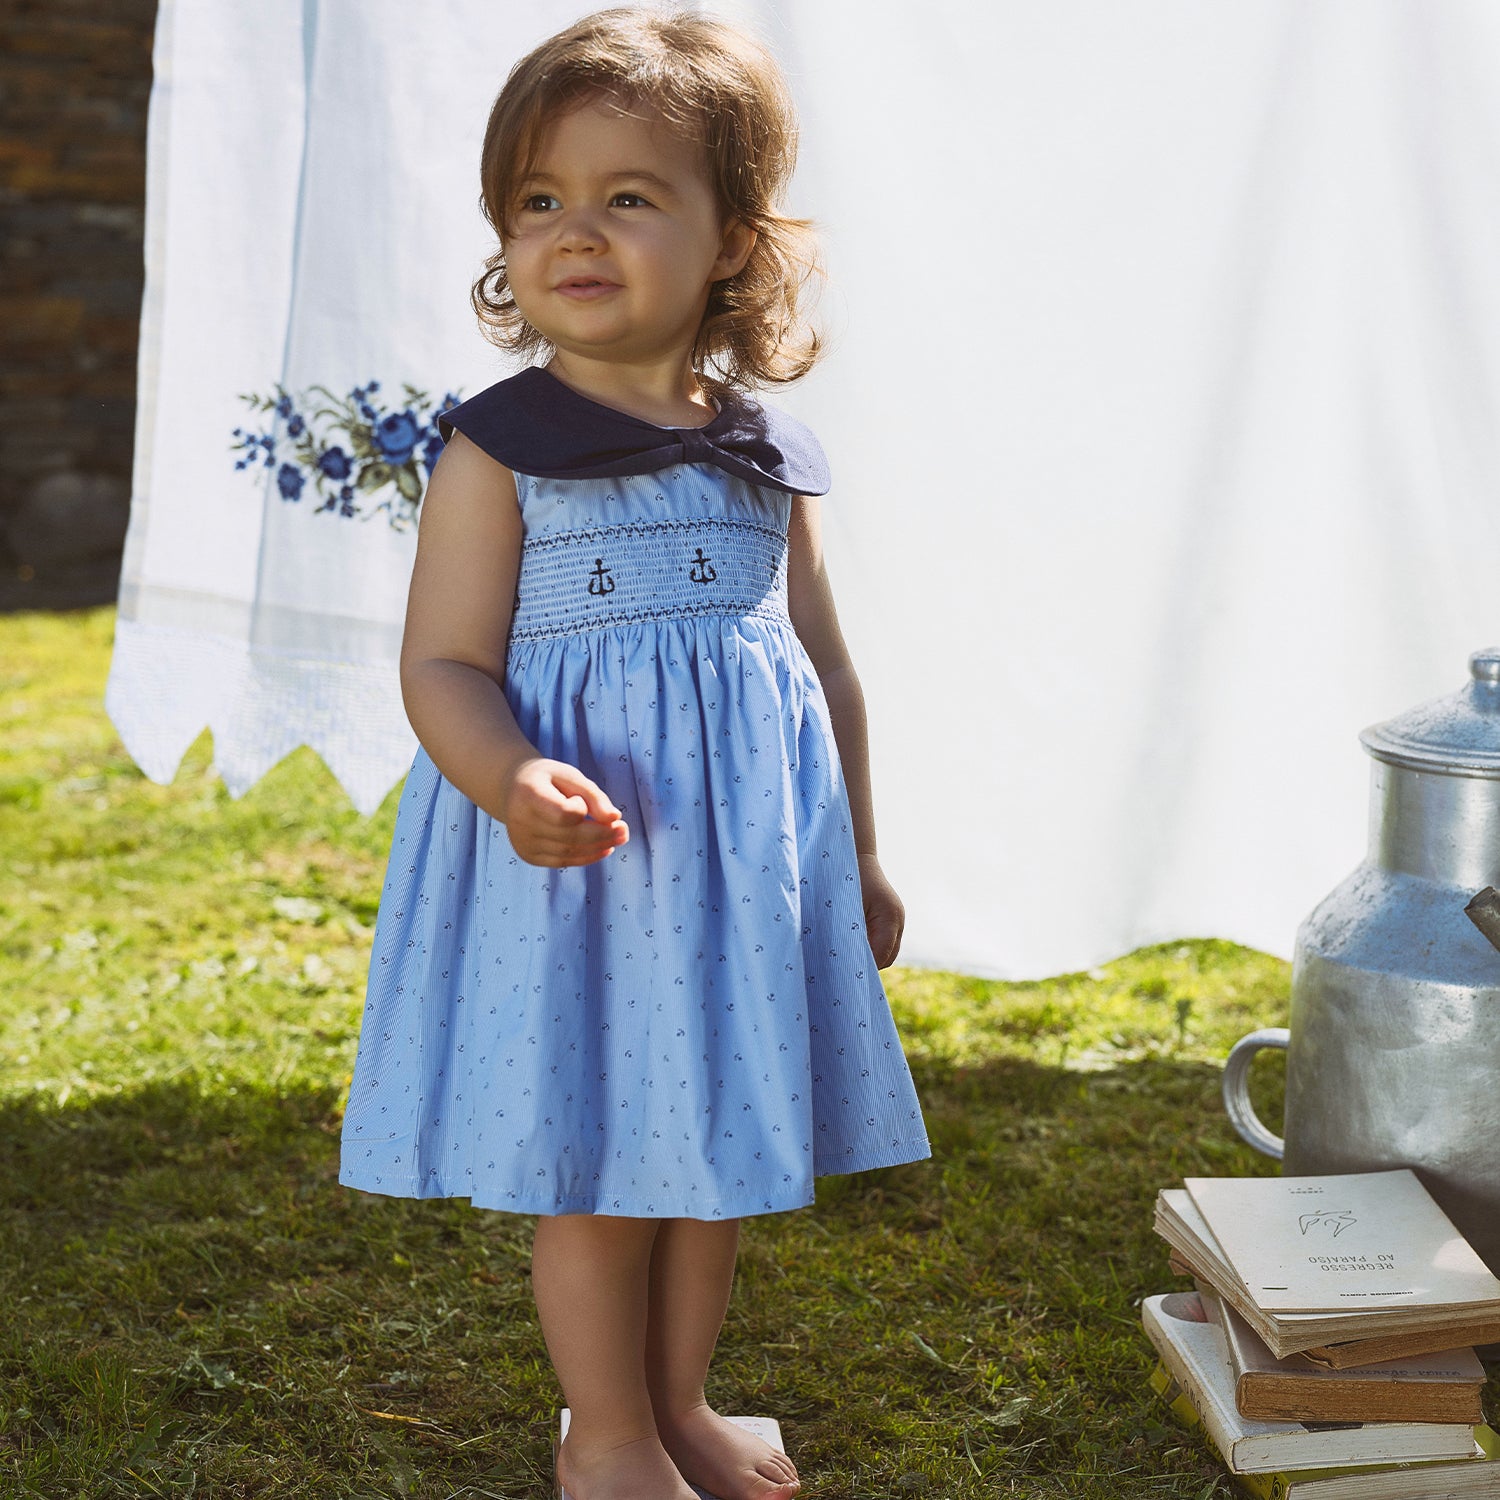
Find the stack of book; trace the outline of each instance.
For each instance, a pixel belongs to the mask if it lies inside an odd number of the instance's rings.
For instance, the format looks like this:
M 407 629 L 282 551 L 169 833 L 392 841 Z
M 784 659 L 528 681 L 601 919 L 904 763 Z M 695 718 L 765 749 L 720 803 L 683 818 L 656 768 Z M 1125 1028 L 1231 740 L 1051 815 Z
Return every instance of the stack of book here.
M 1192 1178 L 1157 1197 L 1155 1228 L 1169 1243 L 1173 1268 L 1194 1277 L 1198 1290 L 1145 1299 L 1142 1321 L 1161 1359 L 1151 1381 L 1181 1419 L 1204 1427 L 1243 1490 L 1273 1500 L 1422 1500 L 1426 1497 L 1500 1497 L 1499 1437 L 1484 1425 L 1480 1399 L 1486 1373 L 1472 1346 L 1500 1341 L 1500 1280 L 1496 1279 L 1411 1173 L 1405 1170 L 1336 1176 L 1244 1179 Z

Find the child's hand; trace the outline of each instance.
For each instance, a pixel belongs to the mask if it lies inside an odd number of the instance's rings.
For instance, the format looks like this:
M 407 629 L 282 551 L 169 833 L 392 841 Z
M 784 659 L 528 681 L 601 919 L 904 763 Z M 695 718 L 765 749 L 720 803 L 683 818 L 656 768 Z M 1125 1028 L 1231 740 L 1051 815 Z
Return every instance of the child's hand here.
M 510 775 L 502 811 L 512 845 L 520 858 L 531 864 L 549 867 L 577 866 L 597 862 L 628 841 L 628 829 L 621 814 L 596 784 L 567 763 L 537 757 L 522 761 Z
M 893 964 L 899 951 L 904 927 L 904 905 L 874 858 L 860 859 L 859 870 L 868 940 L 878 968 L 884 969 Z

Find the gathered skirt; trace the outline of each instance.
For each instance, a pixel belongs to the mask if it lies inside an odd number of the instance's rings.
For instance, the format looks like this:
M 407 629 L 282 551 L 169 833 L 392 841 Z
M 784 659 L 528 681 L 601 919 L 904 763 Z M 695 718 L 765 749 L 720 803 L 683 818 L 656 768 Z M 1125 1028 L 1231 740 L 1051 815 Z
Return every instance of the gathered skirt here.
M 814 1177 L 914 1161 L 930 1155 L 917 1096 L 866 936 L 849 809 L 823 690 L 789 621 L 768 616 L 697 615 L 512 642 L 505 692 L 522 730 L 543 755 L 576 765 L 612 798 L 630 825 L 630 841 L 593 866 L 536 868 L 516 856 L 505 829 L 450 784 L 420 750 L 402 792 L 376 931 L 356 1064 L 344 1122 L 340 1181 L 377 1194 L 468 1197 L 475 1206 L 539 1214 L 585 1213 L 715 1219 L 794 1209 L 814 1201 Z

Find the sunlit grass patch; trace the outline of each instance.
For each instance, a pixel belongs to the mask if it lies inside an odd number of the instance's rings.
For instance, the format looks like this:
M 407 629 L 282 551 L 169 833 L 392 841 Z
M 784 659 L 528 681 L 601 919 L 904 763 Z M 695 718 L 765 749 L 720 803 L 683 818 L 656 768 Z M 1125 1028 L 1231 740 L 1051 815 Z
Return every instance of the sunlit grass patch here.
M 530 1220 L 444 1202 L 379 1199 L 337 1187 L 337 1140 L 394 803 L 362 820 L 313 756 L 298 751 L 239 802 L 226 796 L 201 739 L 170 787 L 148 784 L 126 758 L 100 708 L 112 617 L 95 613 L 0 620 L 0 1107 L 0 1495 L 24 1497 L 541 1497 L 551 1494 L 550 1445 L 559 1398 L 530 1302 Z M 1242 1031 L 1285 1020 L 1287 966 L 1218 941 L 1149 948 L 1086 973 L 1018 986 L 898 970 L 890 987 L 935 1146 L 931 1162 L 818 1182 L 818 1208 L 746 1221 L 738 1282 L 709 1393 L 724 1408 L 778 1416 L 812 1500 L 1229 1494 L 1204 1450 L 1163 1422 L 1143 1381 L 1151 1359 L 1138 1326 L 1138 1298 L 1173 1284 L 1149 1224 L 1153 1193 L 1187 1172 L 1273 1171 L 1233 1138 L 1218 1100 L 1219 1061 Z M 1276 1060 L 1255 1071 L 1261 1114 L 1280 1115 Z

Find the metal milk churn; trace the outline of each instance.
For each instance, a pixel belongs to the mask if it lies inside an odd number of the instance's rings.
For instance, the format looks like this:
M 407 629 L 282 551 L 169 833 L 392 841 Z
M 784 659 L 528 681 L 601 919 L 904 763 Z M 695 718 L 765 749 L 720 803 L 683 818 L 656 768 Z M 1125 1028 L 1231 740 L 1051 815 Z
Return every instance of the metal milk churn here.
M 1409 1165 L 1493 1271 L 1500 1275 L 1500 897 L 1482 888 L 1500 886 L 1500 654 L 1500 648 L 1474 653 L 1469 686 L 1364 731 L 1360 741 L 1373 759 L 1369 850 L 1363 863 L 1311 913 L 1299 930 L 1294 958 L 1289 1028 L 1267 1028 L 1244 1037 L 1229 1055 L 1224 1074 L 1224 1100 L 1235 1127 L 1252 1146 L 1283 1160 L 1288 1175 L 1365 1171 Z M 1257 1119 L 1246 1090 L 1251 1057 L 1266 1046 L 1287 1048 L 1285 1143 Z

